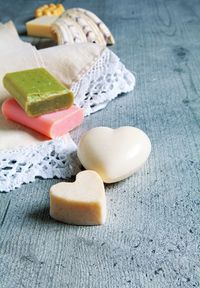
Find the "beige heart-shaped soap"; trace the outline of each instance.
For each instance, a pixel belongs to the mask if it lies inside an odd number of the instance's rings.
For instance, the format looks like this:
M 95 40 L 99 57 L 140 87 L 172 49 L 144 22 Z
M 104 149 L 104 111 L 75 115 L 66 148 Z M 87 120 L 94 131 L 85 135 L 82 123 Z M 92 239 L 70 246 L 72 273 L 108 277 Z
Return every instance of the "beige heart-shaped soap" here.
M 89 170 L 78 173 L 76 177 L 76 181 L 72 183 L 63 182 L 53 185 L 50 189 L 50 213 L 51 217 L 59 221 L 64 222 L 69 224 L 80 225 L 95 225 L 104 224 L 106 217 L 106 202 L 105 191 L 103 182 L 101 178 L 95 171 L 90 171 Z
M 89 130 L 80 140 L 77 153 L 80 161 L 85 168 L 96 171 L 102 178 L 105 183 L 111 183 L 120 181 L 128 177 L 138 170 L 146 161 L 148 159 L 151 149 L 151 143 L 147 135 L 141 130 L 137 128 L 129 126 L 125 126 L 117 129 L 113 129 L 106 127 L 99 127 Z

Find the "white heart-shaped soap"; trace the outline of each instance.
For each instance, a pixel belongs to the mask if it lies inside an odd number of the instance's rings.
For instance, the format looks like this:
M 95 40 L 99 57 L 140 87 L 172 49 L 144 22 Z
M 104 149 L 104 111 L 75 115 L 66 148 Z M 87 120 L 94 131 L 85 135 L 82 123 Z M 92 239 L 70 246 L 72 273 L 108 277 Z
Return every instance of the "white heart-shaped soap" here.
M 96 171 L 102 178 L 105 183 L 111 183 L 120 181 L 128 177 L 138 170 L 146 161 L 148 159 L 151 149 L 151 143 L 147 135 L 141 130 L 137 128 L 128 126 L 124 126 L 117 129 L 113 129 L 106 127 L 99 127 L 89 130 L 80 140 L 77 153 L 79 159 L 83 166 L 87 169 Z
M 103 182 L 101 178 L 95 171 L 90 171 L 89 170 L 78 173 L 76 177 L 76 181 L 72 183 L 63 182 L 53 185 L 50 189 L 50 213 L 51 217 L 55 219 L 69 224 L 80 225 L 98 225 L 104 223 L 106 218 L 106 202 L 105 191 Z

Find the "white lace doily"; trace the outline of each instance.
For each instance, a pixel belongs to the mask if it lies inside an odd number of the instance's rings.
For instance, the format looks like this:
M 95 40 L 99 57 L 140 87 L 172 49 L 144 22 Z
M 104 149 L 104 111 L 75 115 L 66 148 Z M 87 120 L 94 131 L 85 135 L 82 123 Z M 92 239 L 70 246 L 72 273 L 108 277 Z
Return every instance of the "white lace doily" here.
M 76 146 L 69 135 L 67 142 L 62 137 L 31 147 L 14 150 L 0 150 L 0 191 L 8 192 L 9 191 L 19 187 L 24 183 L 33 182 L 37 176 L 45 179 L 54 177 L 63 178 L 70 177 L 76 174 L 80 169 L 80 164 L 76 156 Z M 75 95 L 75 101 L 76 105 L 84 108 L 86 116 L 105 107 L 110 100 L 114 99 L 117 95 L 133 90 L 135 83 L 135 78 L 132 73 L 128 71 L 115 54 L 106 48 L 102 55 L 88 72 L 80 81 L 72 86 L 72 89 Z
M 34 146 L 26 148 L 9 151 L 9 150 L 0 152 L 0 191 L 6 192 L 14 189 L 20 187 L 24 183 L 28 183 L 34 181 L 36 177 L 40 177 L 45 179 L 54 177 L 63 178 L 70 177 L 76 174 L 80 169 L 80 165 L 75 155 L 76 153 L 76 146 L 70 136 L 68 136 L 67 141 L 62 137 L 56 139 L 51 141 L 45 141 L 44 143 Z
M 110 49 L 106 48 L 98 60 L 88 72 L 80 81 L 74 84 L 71 88 L 75 95 L 75 104 L 80 107 L 84 108 L 86 116 L 97 111 L 105 107 L 108 103 L 110 101 L 115 98 L 122 93 L 126 93 L 134 89 L 135 83 L 135 78 L 131 72 L 127 70 L 120 60 Z

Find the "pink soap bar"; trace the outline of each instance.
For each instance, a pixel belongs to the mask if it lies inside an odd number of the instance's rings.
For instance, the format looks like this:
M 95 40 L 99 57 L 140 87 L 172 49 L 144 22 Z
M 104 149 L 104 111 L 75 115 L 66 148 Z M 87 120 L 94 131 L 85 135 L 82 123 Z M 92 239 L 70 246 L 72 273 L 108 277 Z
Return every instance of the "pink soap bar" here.
M 50 138 L 54 138 L 63 135 L 67 133 L 78 126 L 83 122 L 84 117 L 84 113 L 83 109 L 73 106 L 67 109 L 66 109 L 51 113 L 42 115 L 37 117 L 29 117 L 14 99 L 8 99 L 3 103 L 2 108 L 2 112 L 7 119 L 14 121 L 39 132 Z

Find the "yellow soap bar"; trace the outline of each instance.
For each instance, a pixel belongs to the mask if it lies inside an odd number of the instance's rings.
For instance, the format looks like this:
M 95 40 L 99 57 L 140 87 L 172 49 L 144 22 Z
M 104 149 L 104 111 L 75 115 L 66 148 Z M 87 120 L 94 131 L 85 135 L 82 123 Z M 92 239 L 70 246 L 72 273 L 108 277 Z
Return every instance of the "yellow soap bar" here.
M 48 5 L 46 4 L 37 8 L 35 11 L 35 16 L 36 18 L 45 15 L 52 16 L 50 15 L 60 16 L 65 10 L 64 6 L 60 3 L 56 4 L 52 3 Z
M 52 31 L 52 26 L 54 22 L 58 19 L 58 16 L 42 16 L 38 18 L 37 18 L 26 23 L 27 34 L 30 36 L 45 37 L 53 39 L 55 39 L 55 35 Z

